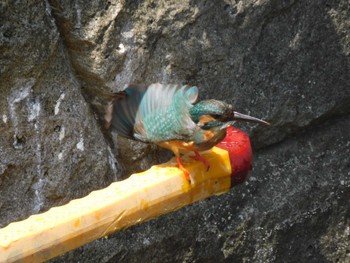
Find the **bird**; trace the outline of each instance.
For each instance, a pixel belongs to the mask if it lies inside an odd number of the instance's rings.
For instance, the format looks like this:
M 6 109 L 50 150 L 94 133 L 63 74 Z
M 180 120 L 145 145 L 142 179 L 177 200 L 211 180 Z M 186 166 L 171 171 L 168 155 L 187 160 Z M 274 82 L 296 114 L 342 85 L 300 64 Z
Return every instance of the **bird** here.
M 181 159 L 181 154 L 189 152 L 195 152 L 193 158 L 202 162 L 208 170 L 210 166 L 209 162 L 200 155 L 200 152 L 210 149 L 226 137 L 226 128 L 232 125 L 237 121 L 245 121 L 269 125 L 266 121 L 240 113 L 235 111 L 233 106 L 223 101 L 212 99 L 202 100 L 197 102 L 199 91 L 197 86 L 154 83 L 149 85 L 143 84 L 131 84 L 121 92 L 114 93 L 106 111 L 105 119 L 107 128 L 110 128 L 118 134 L 124 137 L 145 143 L 151 143 L 170 150 L 174 153 L 179 169 L 183 171 L 186 179 L 190 181 L 190 177 L 189 173 L 183 165 Z

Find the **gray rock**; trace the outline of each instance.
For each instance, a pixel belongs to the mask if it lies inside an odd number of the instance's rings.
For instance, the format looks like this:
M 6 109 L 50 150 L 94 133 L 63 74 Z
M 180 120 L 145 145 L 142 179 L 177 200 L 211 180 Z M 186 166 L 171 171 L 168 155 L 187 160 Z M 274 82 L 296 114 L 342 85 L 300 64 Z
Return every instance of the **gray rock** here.
M 56 259 L 51 262 L 81 261 L 86 262 L 211 262 L 215 261 L 280 262 L 350 262 L 349 186 L 350 166 L 349 150 L 350 74 L 350 8 L 346 0 L 322 1 L 275 0 L 255 1 L 110 1 L 76 2 L 48 0 L 44 2 L 30 1 L 25 5 L 9 1 L 1 2 L 0 47 L 0 82 L 2 94 L 0 102 L 0 226 L 84 195 L 132 172 L 145 169 L 152 164 L 164 161 L 164 153 L 152 147 L 126 141 L 105 132 L 101 125 L 107 92 L 120 90 L 130 82 L 170 82 L 197 85 L 201 92 L 200 97 L 221 99 L 234 104 L 238 110 L 272 122 L 271 128 L 241 125 L 251 136 L 255 151 L 254 174 L 247 183 L 236 187 L 228 194 L 209 199 L 149 222 L 94 242 Z
M 7 2 L 2 4 L 2 25 L 0 29 L 1 43 L 1 68 L 0 131 L 0 212 L 1 216 L 0 225 L 4 226 L 13 221 L 23 219 L 32 214 L 44 211 L 53 206 L 64 204 L 72 199 L 84 196 L 94 189 L 102 188 L 115 179 L 117 168 L 110 147 L 105 140 L 90 108 L 81 94 L 81 86 L 73 73 L 66 50 L 62 42 L 48 3 L 34 1 L 30 7 L 19 3 Z

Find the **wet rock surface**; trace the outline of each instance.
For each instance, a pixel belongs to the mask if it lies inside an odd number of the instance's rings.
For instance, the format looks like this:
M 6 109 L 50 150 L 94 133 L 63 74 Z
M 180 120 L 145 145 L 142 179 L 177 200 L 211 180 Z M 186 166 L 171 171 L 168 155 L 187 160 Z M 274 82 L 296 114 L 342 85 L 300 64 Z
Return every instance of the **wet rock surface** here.
M 350 85 L 349 57 L 350 53 L 350 9 L 347 1 L 273 1 L 120 1 L 66 2 L 49 0 L 39 3 L 30 0 L 26 5 L 9 1 L 1 3 L 0 46 L 0 227 L 84 195 L 132 172 L 145 169 L 152 164 L 166 160 L 165 151 L 124 140 L 106 132 L 101 125 L 107 92 L 121 90 L 128 82 L 166 82 L 196 85 L 200 88 L 200 99 L 211 98 L 221 99 L 235 105 L 238 111 L 265 119 L 273 123 L 270 128 L 247 125 L 239 125 L 250 134 L 255 150 L 254 173 L 247 183 L 233 188 L 231 193 L 209 199 L 97 241 L 57 258 L 51 262 L 211 262 L 215 261 L 280 262 L 346 262 L 350 260 L 350 214 L 348 202 L 350 195 Z

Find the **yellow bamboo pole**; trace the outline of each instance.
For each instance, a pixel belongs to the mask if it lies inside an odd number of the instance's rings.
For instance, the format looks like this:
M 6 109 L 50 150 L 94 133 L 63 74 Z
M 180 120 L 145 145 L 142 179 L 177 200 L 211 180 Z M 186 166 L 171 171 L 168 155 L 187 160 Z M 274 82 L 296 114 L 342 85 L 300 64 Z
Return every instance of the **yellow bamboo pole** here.
M 123 181 L 113 183 L 105 189 L 95 191 L 83 198 L 74 200 L 65 205 L 53 208 L 44 213 L 30 216 L 27 220 L 12 223 L 0 230 L 0 262 L 41 262 L 49 259 L 116 231 L 172 211 L 201 199 L 228 191 L 231 187 L 231 166 L 228 151 L 216 147 L 202 154 L 210 162 L 210 169 L 206 172 L 206 167 L 200 162 L 194 161 L 186 155 L 182 159 L 191 176 L 191 184 L 186 180 L 182 171 L 177 168 L 174 158 L 165 164 L 153 166 L 147 171 L 135 174 Z

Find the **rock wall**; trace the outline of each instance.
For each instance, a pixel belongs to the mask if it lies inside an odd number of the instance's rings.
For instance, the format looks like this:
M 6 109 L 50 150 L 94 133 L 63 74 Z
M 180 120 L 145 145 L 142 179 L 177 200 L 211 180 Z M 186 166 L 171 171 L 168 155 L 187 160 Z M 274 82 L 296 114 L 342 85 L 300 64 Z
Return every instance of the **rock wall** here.
M 116 162 L 111 150 L 104 138 L 88 104 L 84 99 L 81 90 L 81 85 L 71 65 L 67 50 L 52 14 L 52 9 L 49 3 L 33 1 L 27 5 L 12 1 L 2 2 L 0 43 L 1 57 L 1 66 L 0 135 L 0 225 L 4 226 L 12 221 L 25 218 L 31 214 L 46 210 L 51 206 L 65 203 L 74 198 L 84 196 L 94 189 L 102 188 L 115 179 L 117 170 Z
M 269 120 L 273 125 L 269 128 L 247 125 L 242 126 L 251 136 L 255 152 L 254 173 L 248 182 L 235 188 L 228 194 L 211 198 L 149 222 L 94 242 L 51 261 L 54 262 L 211 262 L 215 261 L 240 262 L 345 262 L 350 260 L 350 209 L 348 202 L 350 195 L 350 8 L 347 0 L 322 1 L 279 0 L 211 1 L 190 0 L 180 1 L 66 1 L 48 0 L 23 3 L 8 0 L 0 4 L 0 90 L 0 226 L 85 195 L 133 172 L 164 160 L 163 153 L 153 147 L 129 142 L 105 132 L 101 125 L 106 91 L 121 90 L 129 82 L 141 83 L 164 82 L 193 84 L 200 88 L 200 98 L 217 98 L 234 104 L 238 111 Z

